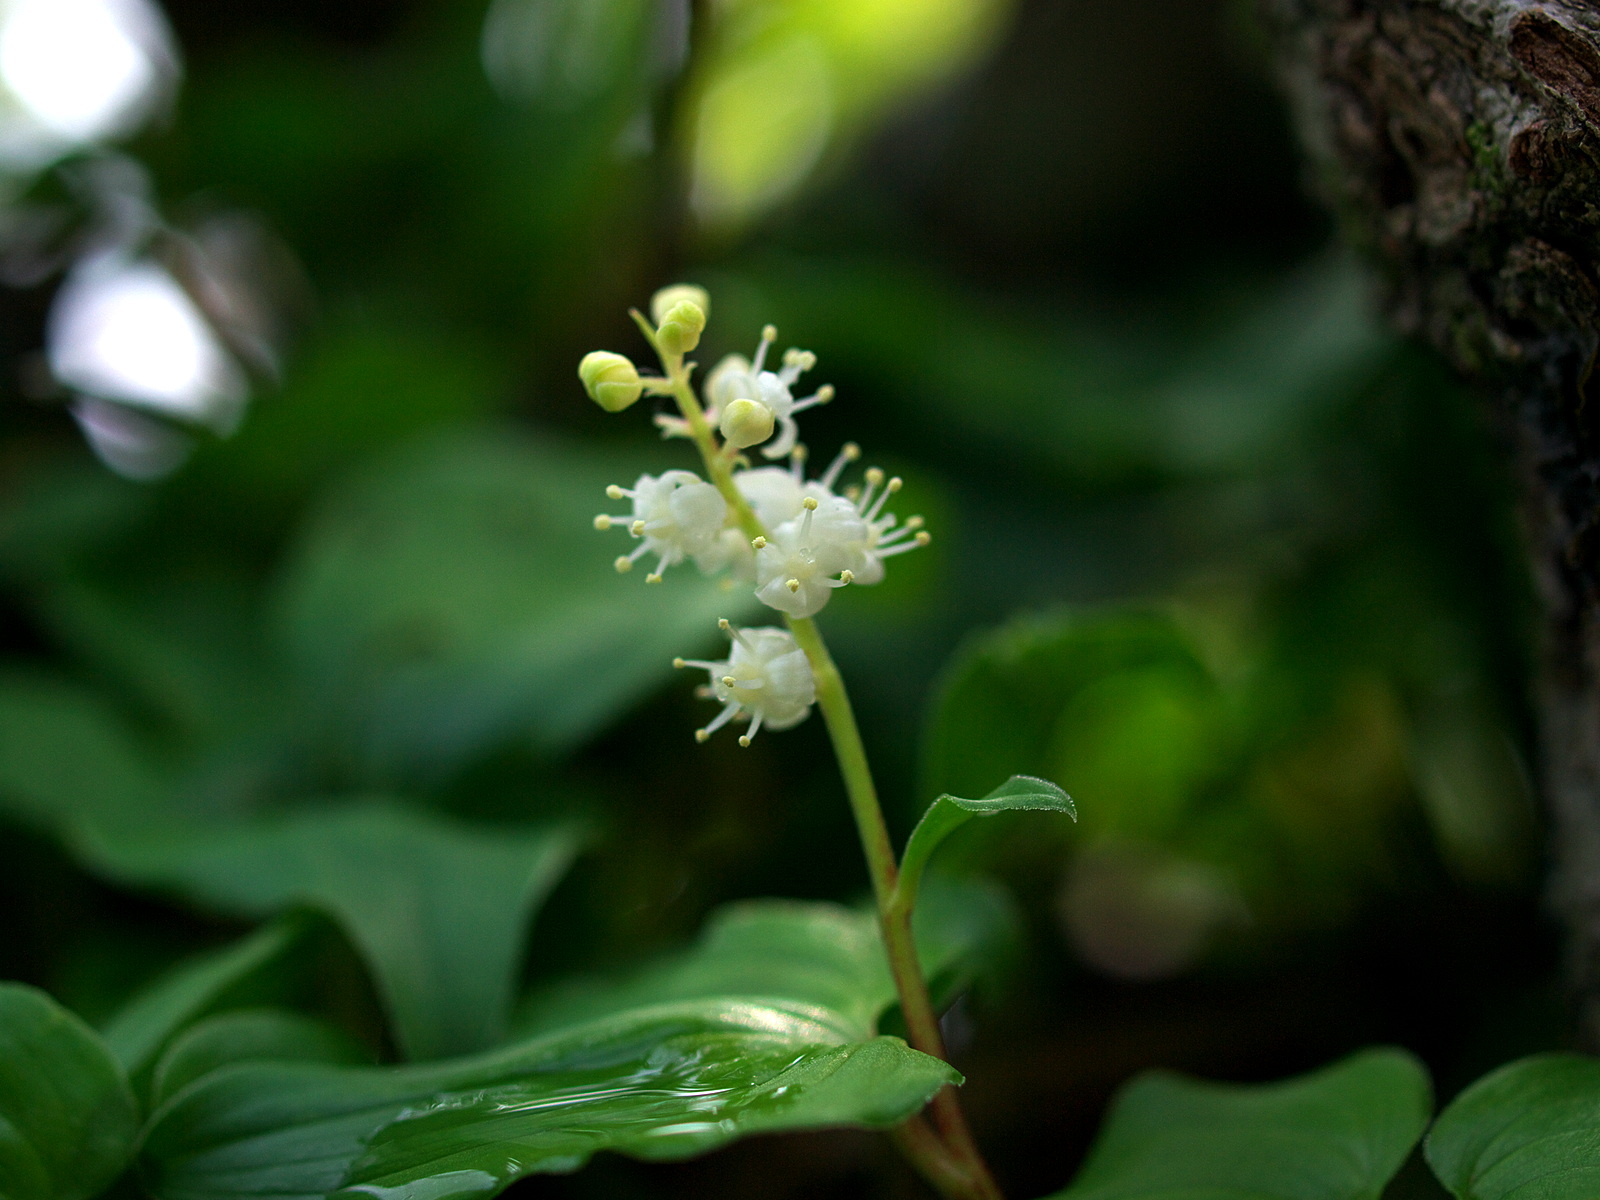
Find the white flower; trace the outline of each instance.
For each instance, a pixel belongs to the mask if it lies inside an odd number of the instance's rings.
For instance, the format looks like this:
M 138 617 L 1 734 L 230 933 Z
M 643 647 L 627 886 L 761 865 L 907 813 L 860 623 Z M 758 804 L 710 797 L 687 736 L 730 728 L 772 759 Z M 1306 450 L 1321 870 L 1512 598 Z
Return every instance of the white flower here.
M 768 536 L 755 539 L 756 595 L 762 602 L 795 618 L 811 617 L 826 604 L 833 590 L 847 585 L 854 577 L 848 565 L 855 560 L 849 547 L 866 539 L 867 532 L 853 505 L 842 497 L 830 497 L 825 509 L 814 496 L 804 497 L 801 517 L 778 526 Z
M 703 668 L 711 674 L 708 694 L 724 704 L 722 711 L 694 736 L 702 742 L 742 712 L 750 719 L 750 728 L 738 741 L 746 747 L 763 725 L 776 731 L 791 728 L 806 718 L 815 699 L 815 681 L 809 662 L 790 632 L 774 627 L 738 629 L 725 619 L 718 624 L 733 639 L 729 659 L 719 662 L 676 659 L 673 666 Z
M 887 499 L 901 489 L 901 481 L 874 467 L 865 472 L 866 490 L 851 487 L 841 496 L 832 490 L 844 466 L 860 457 L 859 447 L 848 443 L 820 479 L 802 481 L 803 448 L 797 447 L 791 469 L 760 468 L 735 474 L 735 482 L 771 534 L 754 542 L 757 598 L 793 617 L 809 617 L 826 604 L 832 590 L 850 583 L 876 584 L 885 577 L 884 559 L 926 545 L 931 539 L 917 516 L 901 524 L 895 514 L 883 512 Z
M 855 539 L 856 527 L 840 525 L 839 544 L 841 549 L 851 556 L 849 566 L 856 584 L 869 585 L 881 582 L 885 574 L 884 559 L 927 545 L 932 536 L 922 529 L 922 517 L 913 516 L 901 525 L 895 514 L 882 512 L 888 498 L 900 490 L 902 483 L 899 477 L 886 479 L 880 468 L 872 467 L 865 474 L 867 485 L 865 492 L 857 495 L 848 492 L 845 502 L 851 504 L 860 520 L 861 537 Z
M 646 576 L 647 582 L 660 582 L 665 568 L 681 562 L 685 557 L 694 557 L 705 571 L 720 568 L 724 551 L 722 536 L 728 513 L 727 503 L 714 486 L 688 471 L 672 470 L 659 476 L 641 475 L 631 490 L 612 485 L 606 491 L 612 499 L 633 498 L 632 516 L 598 515 L 594 521 L 595 529 L 606 530 L 621 524 L 643 542 L 629 555 L 616 558 L 615 568 L 626 573 L 641 556 L 652 553 L 658 556 L 657 568 Z
M 825 386 L 806 398 L 796 400 L 790 390 L 802 374 L 815 366 L 815 354 L 793 348 L 785 352 L 782 367 L 777 373 L 763 369 L 766 357 L 777 336 L 773 325 L 765 328 L 753 362 L 738 355 L 729 355 L 708 375 L 705 390 L 708 405 L 719 414 L 720 431 L 729 442 L 742 449 L 766 441 L 776 426 L 779 436 L 761 452 L 771 460 L 790 454 L 799 435 L 795 414 L 833 399 L 833 387 Z

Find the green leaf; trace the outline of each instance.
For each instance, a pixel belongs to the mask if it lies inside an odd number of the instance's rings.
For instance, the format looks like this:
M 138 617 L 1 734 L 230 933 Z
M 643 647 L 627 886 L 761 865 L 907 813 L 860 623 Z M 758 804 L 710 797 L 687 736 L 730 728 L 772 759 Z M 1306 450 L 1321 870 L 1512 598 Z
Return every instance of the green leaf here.
M 1468 1087 L 1444 1110 L 1426 1140 L 1426 1157 L 1435 1174 L 1459 1200 L 1586 1200 L 1600 1194 L 1600 1059 L 1570 1054 L 1545 1054 L 1522 1059 L 1497 1069 Z
M 934 801 L 912 832 L 902 858 L 897 890 L 909 908 L 914 905 L 924 870 L 936 849 L 952 833 L 975 818 L 1022 811 L 1046 811 L 1064 813 L 1076 821 L 1077 815 L 1072 799 L 1055 784 L 1029 776 L 1015 775 L 983 798 L 974 800 L 943 794 Z
M 669 1001 L 700 1000 L 735 995 L 779 997 L 826 1009 L 848 1020 L 861 1037 L 877 1031 L 884 1015 L 896 1002 L 896 990 L 883 955 L 876 912 L 826 903 L 766 899 L 734 903 L 714 912 L 693 949 L 619 979 L 572 979 L 528 1000 L 518 1022 L 519 1032 L 544 1034 L 613 1013 Z M 935 878 L 914 924 L 920 957 L 927 976 L 970 971 L 989 946 L 1009 933 L 1010 911 L 999 890 L 981 881 Z
M 163 782 L 112 709 L 79 687 L 42 676 L 10 672 L 0 674 L 0 810 L 35 828 L 69 837 L 79 822 L 91 820 L 128 822 L 163 806 Z
M 717 617 L 739 617 L 754 602 L 687 568 L 669 572 L 661 587 L 648 587 L 638 573 L 619 579 L 611 562 L 634 544 L 625 534 L 595 532 L 594 514 L 618 509 L 603 493 L 607 483 L 632 484 L 640 465 L 500 433 L 426 444 L 383 461 L 344 489 L 311 525 L 293 554 L 281 603 L 284 637 L 307 685 L 317 726 L 331 728 L 352 744 L 340 748 L 380 786 L 448 773 L 496 746 L 519 742 L 551 755 L 573 748 L 669 677 L 672 657 L 715 642 Z
M 1077 1180 L 1051 1200 L 1349 1200 L 1377 1200 L 1424 1130 L 1432 1110 L 1431 1087 L 1425 1069 L 1408 1052 L 1373 1048 L 1307 1075 L 1264 1085 L 1234 1085 L 1200 1081 L 1165 1072 L 1146 1073 L 1121 1090 Z
M 0 983 L 0 1196 L 8 1200 L 85 1200 L 99 1193 L 120 1173 L 132 1154 L 138 1119 L 134 1099 L 122 1071 L 98 1037 L 87 1026 L 41 991 L 22 985 Z
M 297 906 L 316 908 L 336 920 L 369 963 L 406 1054 L 420 1059 L 480 1049 L 502 1040 L 530 916 L 570 863 L 582 839 L 572 824 L 543 827 L 475 827 L 374 801 L 219 828 L 157 829 L 142 835 L 124 832 L 91 846 L 92 857 L 109 873 L 127 882 L 172 890 L 219 912 L 254 919 Z
M 235 943 L 181 963 L 140 993 L 106 1024 L 103 1034 L 108 1048 L 131 1077 L 143 1073 L 174 1034 L 209 1010 L 230 989 L 277 959 L 295 942 L 303 931 L 303 921 L 287 918 L 272 923 Z
M 571 1171 L 602 1149 L 648 1158 L 678 1158 L 702 1152 L 750 1133 L 847 1125 L 875 1127 L 901 1122 L 958 1075 L 948 1066 L 874 1030 L 894 993 L 870 915 L 824 904 L 760 902 L 725 909 L 692 951 L 622 984 L 590 987 L 541 1012 L 537 1031 L 510 1047 L 479 1057 L 422 1066 L 354 1069 L 295 1065 L 229 1067 L 192 1084 L 155 1115 L 145 1145 L 146 1177 L 159 1200 L 224 1200 L 272 1194 L 278 1199 L 321 1197 L 342 1187 L 367 1196 L 429 1198 L 493 1194 L 523 1174 Z M 960 938 L 931 938 L 954 954 Z
M 150 1105 L 156 1108 L 191 1082 L 227 1065 L 245 1062 L 312 1062 L 346 1064 L 366 1063 L 372 1058 L 347 1034 L 323 1022 L 296 1013 L 274 1009 L 242 1009 L 214 1016 L 194 1025 L 175 1038 L 154 1069 Z

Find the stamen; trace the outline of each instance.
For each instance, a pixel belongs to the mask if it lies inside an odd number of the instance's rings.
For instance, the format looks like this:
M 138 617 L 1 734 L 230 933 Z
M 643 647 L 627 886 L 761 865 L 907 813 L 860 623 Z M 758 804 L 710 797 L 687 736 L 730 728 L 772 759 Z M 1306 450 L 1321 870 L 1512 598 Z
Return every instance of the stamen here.
M 606 487 L 606 494 L 610 499 L 619 500 L 625 497 L 630 497 L 635 494 L 633 491 L 623 488 L 618 485 L 613 484 Z
M 921 528 L 924 523 L 924 518 L 920 515 L 916 515 L 909 518 L 904 525 L 904 529 L 908 531 L 913 531 Z
M 645 522 L 641 519 L 635 519 L 629 527 L 629 531 L 634 537 L 643 536 L 646 527 Z
M 815 511 L 819 506 L 818 500 L 812 496 L 805 496 L 802 501 L 802 506 L 809 511 Z
M 887 484 L 870 511 L 865 514 L 868 521 L 875 520 L 889 497 L 903 488 L 903 480 L 899 477 L 894 477 L 888 480 Z
M 606 514 L 600 514 L 594 517 L 593 526 L 596 531 L 607 531 L 612 527 L 613 518 Z
M 849 442 L 844 445 L 819 481 L 822 486 L 832 490 L 833 486 L 839 475 L 847 464 L 854 461 L 860 457 L 860 448 L 855 442 Z
M 673 667 L 676 669 L 684 669 L 688 664 L 686 660 L 681 657 L 675 657 L 672 662 Z
M 733 687 L 738 681 L 733 675 L 724 675 L 721 680 L 725 687 Z
M 761 715 L 757 715 L 752 718 L 750 730 L 739 738 L 739 744 L 743 747 L 748 748 L 756 734 L 758 733 L 762 723 Z
M 794 403 L 790 410 L 791 414 L 799 412 L 813 407 L 827 404 L 834 398 L 835 390 L 832 385 L 824 385 L 815 393 Z
M 762 329 L 761 340 L 751 366 L 751 375 L 759 374 L 763 370 L 766 356 L 777 337 L 777 331 L 775 326 L 768 324 Z
M 620 556 L 614 560 L 614 568 L 620 574 L 628 573 L 632 569 L 633 561 L 631 557 L 627 556 Z
M 854 582 L 854 575 L 851 570 L 847 569 L 842 571 L 839 577 L 841 584 L 848 585 Z
M 708 737 L 724 726 L 731 720 L 741 707 L 737 701 L 732 701 L 710 722 L 705 726 L 703 731 Z
M 801 585 L 797 578 L 791 578 L 785 582 L 785 586 L 793 593 L 797 593 Z
M 723 618 L 718 621 L 719 629 L 729 634 L 731 639 L 738 642 L 748 650 L 754 652 L 755 646 L 747 640 L 742 629 L 731 625 L 727 619 Z
M 752 549 L 759 550 L 764 549 L 768 543 L 764 536 L 758 536 L 751 541 Z
M 658 584 L 663 582 L 663 577 L 660 571 L 646 575 L 645 580 L 646 584 Z

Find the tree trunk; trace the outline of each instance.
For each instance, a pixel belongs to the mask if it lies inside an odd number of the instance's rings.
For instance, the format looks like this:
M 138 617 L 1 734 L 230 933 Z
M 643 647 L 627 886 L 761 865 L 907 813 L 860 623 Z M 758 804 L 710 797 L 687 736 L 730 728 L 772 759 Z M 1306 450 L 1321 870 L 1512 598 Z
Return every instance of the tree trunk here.
M 1262 0 L 1318 186 L 1353 238 L 1381 265 L 1390 314 L 1402 329 L 1427 338 L 1492 398 L 1516 456 L 1528 543 L 1546 614 L 1539 693 L 1542 727 L 1541 781 L 1554 833 L 1553 899 L 1569 926 L 1572 977 L 1581 1005 L 1582 1038 L 1600 1049 L 1600 381 L 1593 373 L 1600 337 L 1600 0 Z

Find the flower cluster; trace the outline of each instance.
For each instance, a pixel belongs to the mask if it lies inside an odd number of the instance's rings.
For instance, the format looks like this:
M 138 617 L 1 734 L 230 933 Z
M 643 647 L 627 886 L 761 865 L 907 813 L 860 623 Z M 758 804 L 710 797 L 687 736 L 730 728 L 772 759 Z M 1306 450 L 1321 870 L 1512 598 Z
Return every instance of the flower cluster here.
M 778 370 L 767 369 L 778 333 L 767 325 L 752 359 L 729 354 L 710 372 L 698 397 L 689 382 L 693 366 L 682 357 L 697 347 L 710 305 L 703 289 L 681 284 L 656 293 L 649 319 L 633 314 L 660 357 L 664 375 L 645 378 L 624 355 L 599 350 L 584 357 L 578 373 L 590 397 L 609 412 L 623 411 L 645 395 L 673 397 L 679 412 L 655 417 L 665 436 L 694 440 L 708 479 L 684 469 L 640 476 L 631 487 L 609 486 L 610 499 L 631 501 L 631 513 L 597 515 L 596 530 L 624 529 L 639 543 L 614 563 L 625 574 L 640 558 L 655 557 L 645 582 L 660 583 L 667 569 L 689 560 L 704 574 L 723 575 L 752 588 L 757 599 L 793 621 L 814 616 L 840 587 L 876 584 L 885 577 L 885 560 L 928 543 L 920 516 L 903 521 L 885 508 L 902 484 L 874 466 L 865 471 L 860 484 L 840 487 L 842 473 L 860 458 L 860 448 L 848 442 L 819 477 L 808 479 L 796 415 L 833 399 L 834 390 L 826 385 L 797 400 L 793 389 L 816 362 L 816 355 L 793 347 L 782 354 Z M 697 735 L 703 739 L 738 716 L 751 721 L 743 745 L 761 728 L 784 729 L 804 719 L 814 701 L 815 686 L 809 662 L 790 631 L 777 627 L 741 630 L 721 622 L 733 640 L 729 659 L 719 662 L 676 660 L 711 672 L 706 694 L 724 703 L 722 712 Z M 742 452 L 759 447 L 763 459 L 788 459 L 788 465 L 753 466 Z

